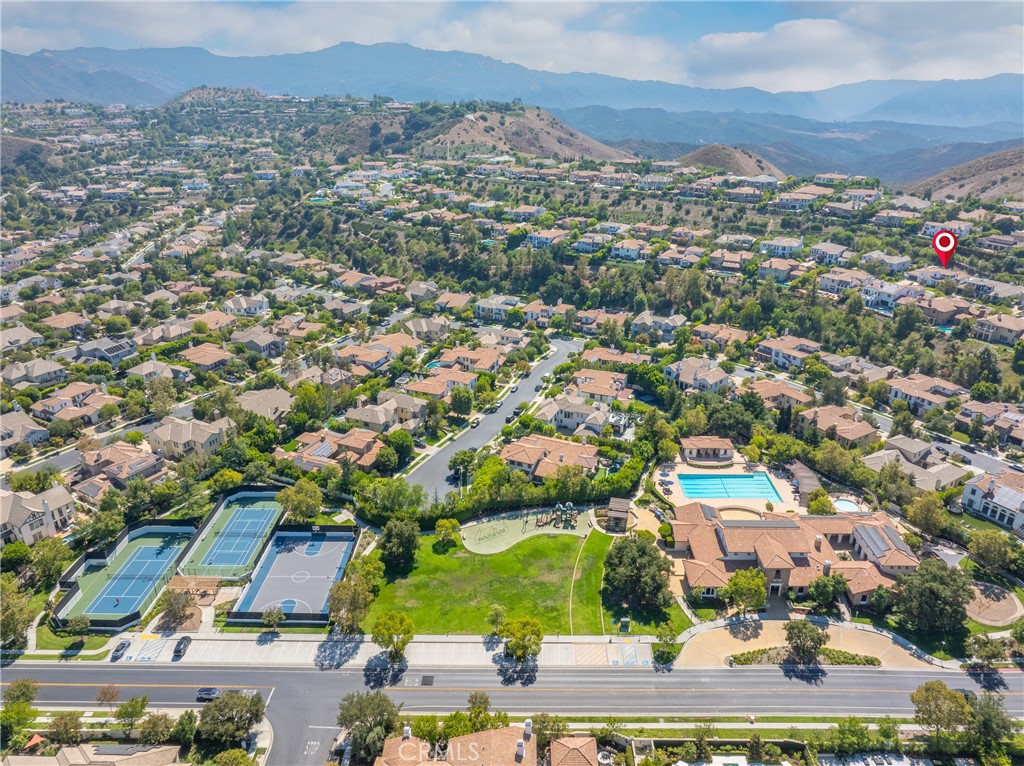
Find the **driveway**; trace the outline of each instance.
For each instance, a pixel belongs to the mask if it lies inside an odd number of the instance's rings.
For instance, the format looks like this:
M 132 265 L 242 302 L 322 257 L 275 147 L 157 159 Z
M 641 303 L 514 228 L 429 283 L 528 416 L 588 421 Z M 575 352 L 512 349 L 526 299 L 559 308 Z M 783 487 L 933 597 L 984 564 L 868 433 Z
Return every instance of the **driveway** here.
M 423 486 L 429 502 L 435 497 L 442 498 L 454 488 L 447 481 L 449 459 L 458 451 L 464 449 L 479 450 L 499 434 L 505 423 L 505 417 L 513 412 L 518 404 L 531 402 L 538 394 L 533 390 L 544 375 L 548 375 L 558 366 L 567 361 L 570 353 L 582 350 L 582 342 L 573 340 L 552 340 L 553 353 L 536 364 L 529 377 L 520 382 L 518 391 L 505 397 L 496 413 L 481 416 L 481 424 L 476 429 L 467 429 L 411 471 L 406 477 L 407 482 Z

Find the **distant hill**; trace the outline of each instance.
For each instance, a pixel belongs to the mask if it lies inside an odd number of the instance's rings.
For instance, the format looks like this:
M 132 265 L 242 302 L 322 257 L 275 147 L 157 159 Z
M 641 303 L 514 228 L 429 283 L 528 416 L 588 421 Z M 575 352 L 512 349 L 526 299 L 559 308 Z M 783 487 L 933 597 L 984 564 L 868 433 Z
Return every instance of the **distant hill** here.
M 678 158 L 677 162 L 684 166 L 698 166 L 702 165 L 721 169 L 738 176 L 754 176 L 762 174 L 772 175 L 780 179 L 785 179 L 787 174 L 765 159 L 750 150 L 724 145 L 711 145 L 702 147 Z
M 21 170 L 29 171 L 34 165 L 40 164 L 61 165 L 60 160 L 56 156 L 56 146 L 50 143 L 27 138 L 5 135 L 0 144 L 0 167 L 9 172 Z
M 555 73 L 535 70 L 484 56 L 456 51 L 430 51 L 392 42 L 370 45 L 343 43 L 317 51 L 297 54 L 227 57 L 198 48 L 167 48 L 43 50 L 28 56 L 5 53 L 1 75 L 4 100 L 37 101 L 47 98 L 156 105 L 197 86 L 254 88 L 266 93 L 305 96 L 357 94 L 384 94 L 403 101 L 521 100 L 541 107 L 568 109 L 602 104 L 617 109 L 658 108 L 680 112 L 698 111 L 788 114 L 823 121 L 845 120 L 856 116 L 928 124 L 980 125 L 1003 120 L 1019 122 L 1024 108 L 1024 75 L 1010 74 L 970 81 L 868 81 L 821 91 L 771 93 L 755 88 L 712 89 L 654 81 L 637 81 L 591 73 Z
M 527 107 L 518 112 L 507 113 L 484 111 L 469 115 L 457 121 L 447 129 L 419 146 L 418 150 L 422 155 L 444 157 L 451 151 L 451 155 L 516 153 L 569 160 L 583 158 L 601 161 L 635 161 L 636 157 L 628 152 L 604 144 L 570 127 L 547 112 L 534 107 Z
M 910 193 L 920 195 L 930 190 L 932 199 L 939 200 L 949 196 L 960 198 L 970 194 L 984 201 L 993 201 L 1009 196 L 1024 197 L 1024 148 L 1018 147 L 1008 150 L 989 154 L 951 168 L 931 177 L 920 180 L 909 186 Z
M 608 145 L 629 153 L 643 159 L 658 160 L 673 160 L 677 157 L 697 149 L 696 145 L 677 142 L 659 141 L 639 139 L 623 139 L 615 141 L 606 141 Z

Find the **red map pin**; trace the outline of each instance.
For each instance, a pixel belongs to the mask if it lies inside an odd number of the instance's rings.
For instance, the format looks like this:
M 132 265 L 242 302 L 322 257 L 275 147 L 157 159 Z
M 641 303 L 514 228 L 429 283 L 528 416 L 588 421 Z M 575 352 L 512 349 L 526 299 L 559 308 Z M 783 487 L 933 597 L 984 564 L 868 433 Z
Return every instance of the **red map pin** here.
M 932 245 L 943 267 L 947 267 L 956 250 L 959 241 L 953 232 L 946 230 L 940 230 L 933 236 Z

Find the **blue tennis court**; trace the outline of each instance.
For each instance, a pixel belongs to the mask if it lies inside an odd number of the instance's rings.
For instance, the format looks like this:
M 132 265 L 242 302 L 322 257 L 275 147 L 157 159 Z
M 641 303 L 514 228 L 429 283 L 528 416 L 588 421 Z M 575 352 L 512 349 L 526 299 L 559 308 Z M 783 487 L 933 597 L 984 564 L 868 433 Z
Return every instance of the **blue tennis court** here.
M 718 476 L 706 474 L 681 474 L 677 476 L 684 494 L 687 498 L 700 499 L 762 499 L 781 503 L 781 498 L 767 474 L 762 471 L 749 475 L 726 475 Z
M 219 531 L 212 530 L 208 533 L 215 536 L 214 543 L 199 563 L 203 566 L 218 567 L 216 566 L 235 567 L 247 564 L 264 538 L 279 512 L 277 508 L 240 507 L 234 510 L 226 525 Z
M 139 609 L 158 581 L 162 579 L 180 551 L 180 547 L 142 545 L 135 549 L 118 570 L 112 574 L 105 575 L 108 581 L 84 613 L 89 614 L 126 615 Z

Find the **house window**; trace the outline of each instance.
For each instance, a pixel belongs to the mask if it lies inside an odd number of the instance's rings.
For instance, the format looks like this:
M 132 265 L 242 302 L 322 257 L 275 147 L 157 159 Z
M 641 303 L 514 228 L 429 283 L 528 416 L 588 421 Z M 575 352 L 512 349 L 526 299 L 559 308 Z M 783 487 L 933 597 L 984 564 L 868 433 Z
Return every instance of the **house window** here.
M 780 568 L 775 570 L 774 578 L 776 579 L 780 579 L 781 577 L 781 572 Z
M 703 589 L 702 596 L 704 598 L 715 598 L 717 593 L 716 588 L 707 587 Z

